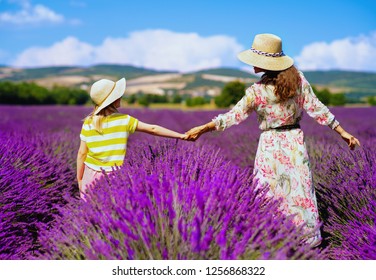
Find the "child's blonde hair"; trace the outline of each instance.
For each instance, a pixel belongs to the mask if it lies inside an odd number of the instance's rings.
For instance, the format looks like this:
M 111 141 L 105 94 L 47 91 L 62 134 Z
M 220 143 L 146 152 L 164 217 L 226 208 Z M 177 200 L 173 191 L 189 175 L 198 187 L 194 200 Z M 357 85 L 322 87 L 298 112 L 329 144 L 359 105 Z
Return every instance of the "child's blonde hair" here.
M 99 106 L 95 106 L 91 114 L 86 117 L 89 121 L 93 123 L 95 129 L 98 133 L 103 134 L 103 123 L 107 116 L 108 116 L 114 113 L 118 113 L 118 111 L 114 103 L 111 103 L 111 104 L 104 108 L 96 115 L 94 115 L 94 113 L 98 107 Z

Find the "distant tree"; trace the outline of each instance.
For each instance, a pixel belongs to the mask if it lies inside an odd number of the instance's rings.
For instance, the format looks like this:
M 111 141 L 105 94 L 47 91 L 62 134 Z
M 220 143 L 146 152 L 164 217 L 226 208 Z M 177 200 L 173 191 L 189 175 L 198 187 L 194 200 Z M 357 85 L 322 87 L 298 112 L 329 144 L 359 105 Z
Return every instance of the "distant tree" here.
M 151 104 L 152 103 L 166 103 L 168 102 L 168 98 L 167 95 L 150 94 L 147 94 L 148 98 Z
M 174 94 L 172 97 L 171 102 L 175 104 L 179 104 L 181 103 L 183 99 L 181 95 L 177 94 Z
M 330 105 L 337 106 L 342 106 L 346 104 L 346 99 L 345 94 L 341 93 L 336 93 L 338 94 L 331 94 L 330 97 Z
M 330 101 L 331 92 L 327 89 L 326 88 L 320 91 L 313 86 L 312 87 L 312 88 L 315 94 L 321 102 L 325 105 L 329 105 Z
M 32 104 L 72 104 L 83 104 L 87 102 L 89 98 L 89 96 L 86 91 L 79 89 L 72 88 L 60 87 L 55 86 L 53 89 L 49 90 L 34 83 L 28 83 L 24 82 L 20 83 L 13 83 L 8 81 L 6 82 L 0 82 L 0 103 L 5 104 L 25 104 L 23 105 Z
M 367 99 L 367 103 L 372 106 L 376 106 L 376 96 L 369 96 Z
M 125 98 L 127 103 L 130 104 L 135 104 L 137 100 L 137 98 L 136 94 L 132 94 L 132 95 L 125 96 L 127 97 Z
M 52 89 L 51 93 L 52 92 L 54 99 L 56 102 L 56 104 L 68 104 L 70 97 L 66 88 L 60 86 L 56 86 Z
M 138 102 L 138 104 L 143 105 L 141 106 L 148 107 L 150 104 L 150 99 L 149 99 L 147 94 L 146 94 L 139 96 L 137 100 Z
M 189 107 L 191 107 L 203 105 L 208 103 L 208 102 L 204 97 L 198 96 L 199 97 L 187 98 L 186 101 L 186 105 Z
M 82 105 L 86 103 L 89 99 L 89 95 L 88 94 L 85 90 L 79 89 L 75 89 L 74 88 L 73 93 L 75 96 L 75 101 L 77 105 Z
M 237 81 L 233 81 L 226 84 L 225 85 L 219 96 L 215 97 L 215 104 L 219 107 L 223 108 L 228 107 L 232 104 L 235 104 L 244 96 L 245 92 L 245 84 L 241 82 Z
M 0 83 L 0 103 L 5 104 L 17 104 L 18 98 L 18 89 L 17 85 L 13 83 L 8 81 L 5 81 Z
M 88 95 L 86 91 L 79 89 L 74 89 L 58 86 L 54 86 L 52 90 L 51 91 L 52 98 L 54 99 L 56 104 L 60 104 L 71 105 L 77 104 L 80 105 L 86 103 L 88 100 Z

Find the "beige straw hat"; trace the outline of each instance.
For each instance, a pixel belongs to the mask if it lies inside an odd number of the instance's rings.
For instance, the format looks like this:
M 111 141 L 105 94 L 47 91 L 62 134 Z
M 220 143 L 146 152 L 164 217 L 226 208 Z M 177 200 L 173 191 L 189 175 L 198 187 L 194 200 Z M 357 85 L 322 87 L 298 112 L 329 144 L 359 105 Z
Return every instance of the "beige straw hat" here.
M 292 66 L 294 62 L 292 58 L 284 54 L 282 50 L 282 40 L 278 36 L 271 34 L 259 34 L 255 36 L 251 49 L 246 50 L 238 54 L 238 58 L 243 62 L 250 65 L 255 66 L 262 69 L 274 71 L 279 71 L 284 70 Z
M 94 83 L 91 88 L 90 92 L 90 96 L 93 101 L 98 107 L 95 111 L 94 115 L 98 114 L 101 110 L 109 105 L 118 99 L 121 98 L 125 91 L 126 86 L 126 82 L 125 77 L 116 82 L 106 79 L 102 79 Z

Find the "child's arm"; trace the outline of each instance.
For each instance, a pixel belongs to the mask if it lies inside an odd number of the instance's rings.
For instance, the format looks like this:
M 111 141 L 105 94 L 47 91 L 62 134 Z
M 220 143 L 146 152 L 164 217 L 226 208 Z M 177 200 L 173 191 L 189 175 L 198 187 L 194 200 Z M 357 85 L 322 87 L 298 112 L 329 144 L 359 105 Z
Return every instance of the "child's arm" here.
M 153 135 L 165 137 L 181 139 L 182 140 L 184 140 L 188 137 L 184 134 L 182 134 L 157 125 L 144 123 L 140 121 L 138 121 L 136 131 L 144 132 Z
M 85 167 L 84 162 L 86 158 L 88 150 L 86 143 L 87 142 L 85 142 L 81 140 L 80 146 L 77 155 L 77 179 L 79 186 L 80 192 L 81 190 L 81 186 L 84 170 Z

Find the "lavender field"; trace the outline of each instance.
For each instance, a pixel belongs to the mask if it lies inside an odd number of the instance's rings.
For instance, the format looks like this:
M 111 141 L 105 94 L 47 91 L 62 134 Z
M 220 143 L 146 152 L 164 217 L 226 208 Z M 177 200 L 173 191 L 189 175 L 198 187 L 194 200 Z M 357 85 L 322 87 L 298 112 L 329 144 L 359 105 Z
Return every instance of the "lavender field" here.
M 302 122 L 313 171 L 324 240 L 320 248 L 313 249 L 301 242 L 302 229 L 296 228 L 289 218 L 278 212 L 278 201 L 268 200 L 261 189 L 256 192 L 251 184 L 253 164 L 260 133 L 255 114 L 243 123 L 224 132 L 207 133 L 194 143 L 154 137 L 137 132 L 130 137 L 124 167 L 96 184 L 87 203 L 78 200 L 78 188 L 75 179 L 75 164 L 82 120 L 92 109 L 87 107 L 41 106 L 0 106 L 0 259 L 376 259 L 376 108 L 332 108 L 333 112 L 343 127 L 359 139 L 363 147 L 351 152 L 343 140 L 327 127 L 321 126 L 305 115 Z M 207 111 L 185 112 L 169 110 L 140 110 L 121 109 L 122 113 L 127 113 L 145 122 L 154 123 L 182 132 L 208 121 L 222 111 Z

